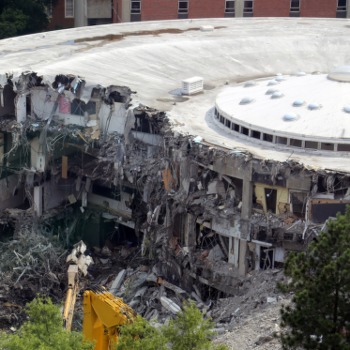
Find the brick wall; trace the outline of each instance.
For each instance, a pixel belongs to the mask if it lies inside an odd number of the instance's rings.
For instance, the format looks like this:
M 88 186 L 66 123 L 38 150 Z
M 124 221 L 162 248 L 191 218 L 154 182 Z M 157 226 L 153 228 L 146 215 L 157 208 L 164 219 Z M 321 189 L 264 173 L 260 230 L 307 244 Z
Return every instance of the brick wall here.
M 334 18 L 336 16 L 337 0 L 301 0 L 301 11 L 300 16 L 305 17 L 332 17 Z
M 58 0 L 53 8 L 52 15 L 48 28 L 50 30 L 69 28 L 74 27 L 74 18 L 65 18 L 65 0 Z
M 178 0 L 141 0 L 142 4 L 141 5 L 141 21 L 154 20 L 159 20 L 178 19 Z
M 289 17 L 290 11 L 290 0 L 254 0 L 254 4 L 253 13 L 254 17 Z M 310 0 L 301 0 L 303 2 L 308 1 Z
M 224 17 L 225 4 L 225 0 L 189 0 L 189 13 L 188 17 L 191 18 L 211 18 Z

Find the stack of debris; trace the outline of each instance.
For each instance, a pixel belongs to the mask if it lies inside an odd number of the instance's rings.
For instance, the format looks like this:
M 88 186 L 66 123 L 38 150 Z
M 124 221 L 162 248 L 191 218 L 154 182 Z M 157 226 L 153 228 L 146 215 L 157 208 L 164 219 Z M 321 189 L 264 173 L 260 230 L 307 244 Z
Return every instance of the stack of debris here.
M 63 297 L 66 284 L 65 258 L 66 254 L 64 250 L 58 242 L 34 231 L 33 227 L 29 226 L 26 230 L 23 225 L 21 231 L 17 236 L 16 239 L 5 242 L 0 242 L 0 254 L 1 258 L 0 265 L 0 328 L 17 327 L 22 321 L 24 316 L 23 309 L 26 303 L 32 300 L 38 294 L 50 296 L 56 302 L 60 302 Z

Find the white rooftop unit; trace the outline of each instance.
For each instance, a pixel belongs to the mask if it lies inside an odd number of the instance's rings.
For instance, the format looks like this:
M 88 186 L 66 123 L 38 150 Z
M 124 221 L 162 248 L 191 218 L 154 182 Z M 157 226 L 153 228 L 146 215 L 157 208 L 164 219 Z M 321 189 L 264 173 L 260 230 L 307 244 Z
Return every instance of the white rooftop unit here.
M 196 93 L 203 91 L 203 78 L 201 77 L 192 77 L 182 81 L 182 94 L 187 95 L 195 94 Z

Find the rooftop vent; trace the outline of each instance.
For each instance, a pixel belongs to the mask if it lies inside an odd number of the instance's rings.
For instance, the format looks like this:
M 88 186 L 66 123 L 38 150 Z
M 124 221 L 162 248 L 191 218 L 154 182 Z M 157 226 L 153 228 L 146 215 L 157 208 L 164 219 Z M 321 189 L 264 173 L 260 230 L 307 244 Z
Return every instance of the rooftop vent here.
M 284 121 L 294 121 L 300 118 L 299 117 L 297 114 L 293 113 L 288 113 L 284 115 L 283 118 Z
M 246 97 L 242 99 L 239 104 L 242 105 L 248 104 L 254 101 L 253 100 L 253 99 L 249 97 Z
M 298 99 L 294 101 L 293 104 L 294 107 L 300 107 L 304 105 L 305 103 L 305 101 L 301 99 Z
M 182 81 L 182 94 L 186 95 L 190 95 L 203 91 L 203 78 L 201 77 L 192 77 Z

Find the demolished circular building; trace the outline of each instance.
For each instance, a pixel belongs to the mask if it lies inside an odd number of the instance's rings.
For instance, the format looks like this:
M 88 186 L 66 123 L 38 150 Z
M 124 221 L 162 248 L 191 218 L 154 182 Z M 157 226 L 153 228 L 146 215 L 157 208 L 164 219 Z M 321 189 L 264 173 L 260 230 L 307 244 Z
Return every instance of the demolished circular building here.
M 195 286 L 205 295 L 208 288 L 232 294 L 240 278 L 250 270 L 282 266 L 286 252 L 303 249 L 316 236 L 330 216 L 343 211 L 350 200 L 350 101 L 348 20 L 290 18 L 286 19 L 218 19 L 131 23 L 78 28 L 1 40 L 0 112 L 2 167 L 0 207 L 4 217 L 13 221 L 17 230 L 27 223 L 24 218 L 49 224 L 56 221 L 68 241 L 74 230 L 91 246 L 102 246 L 107 239 L 113 243 L 140 246 L 144 255 L 150 253 L 158 263 L 155 267 L 157 274 L 187 290 Z M 25 208 L 25 217 L 13 208 Z

